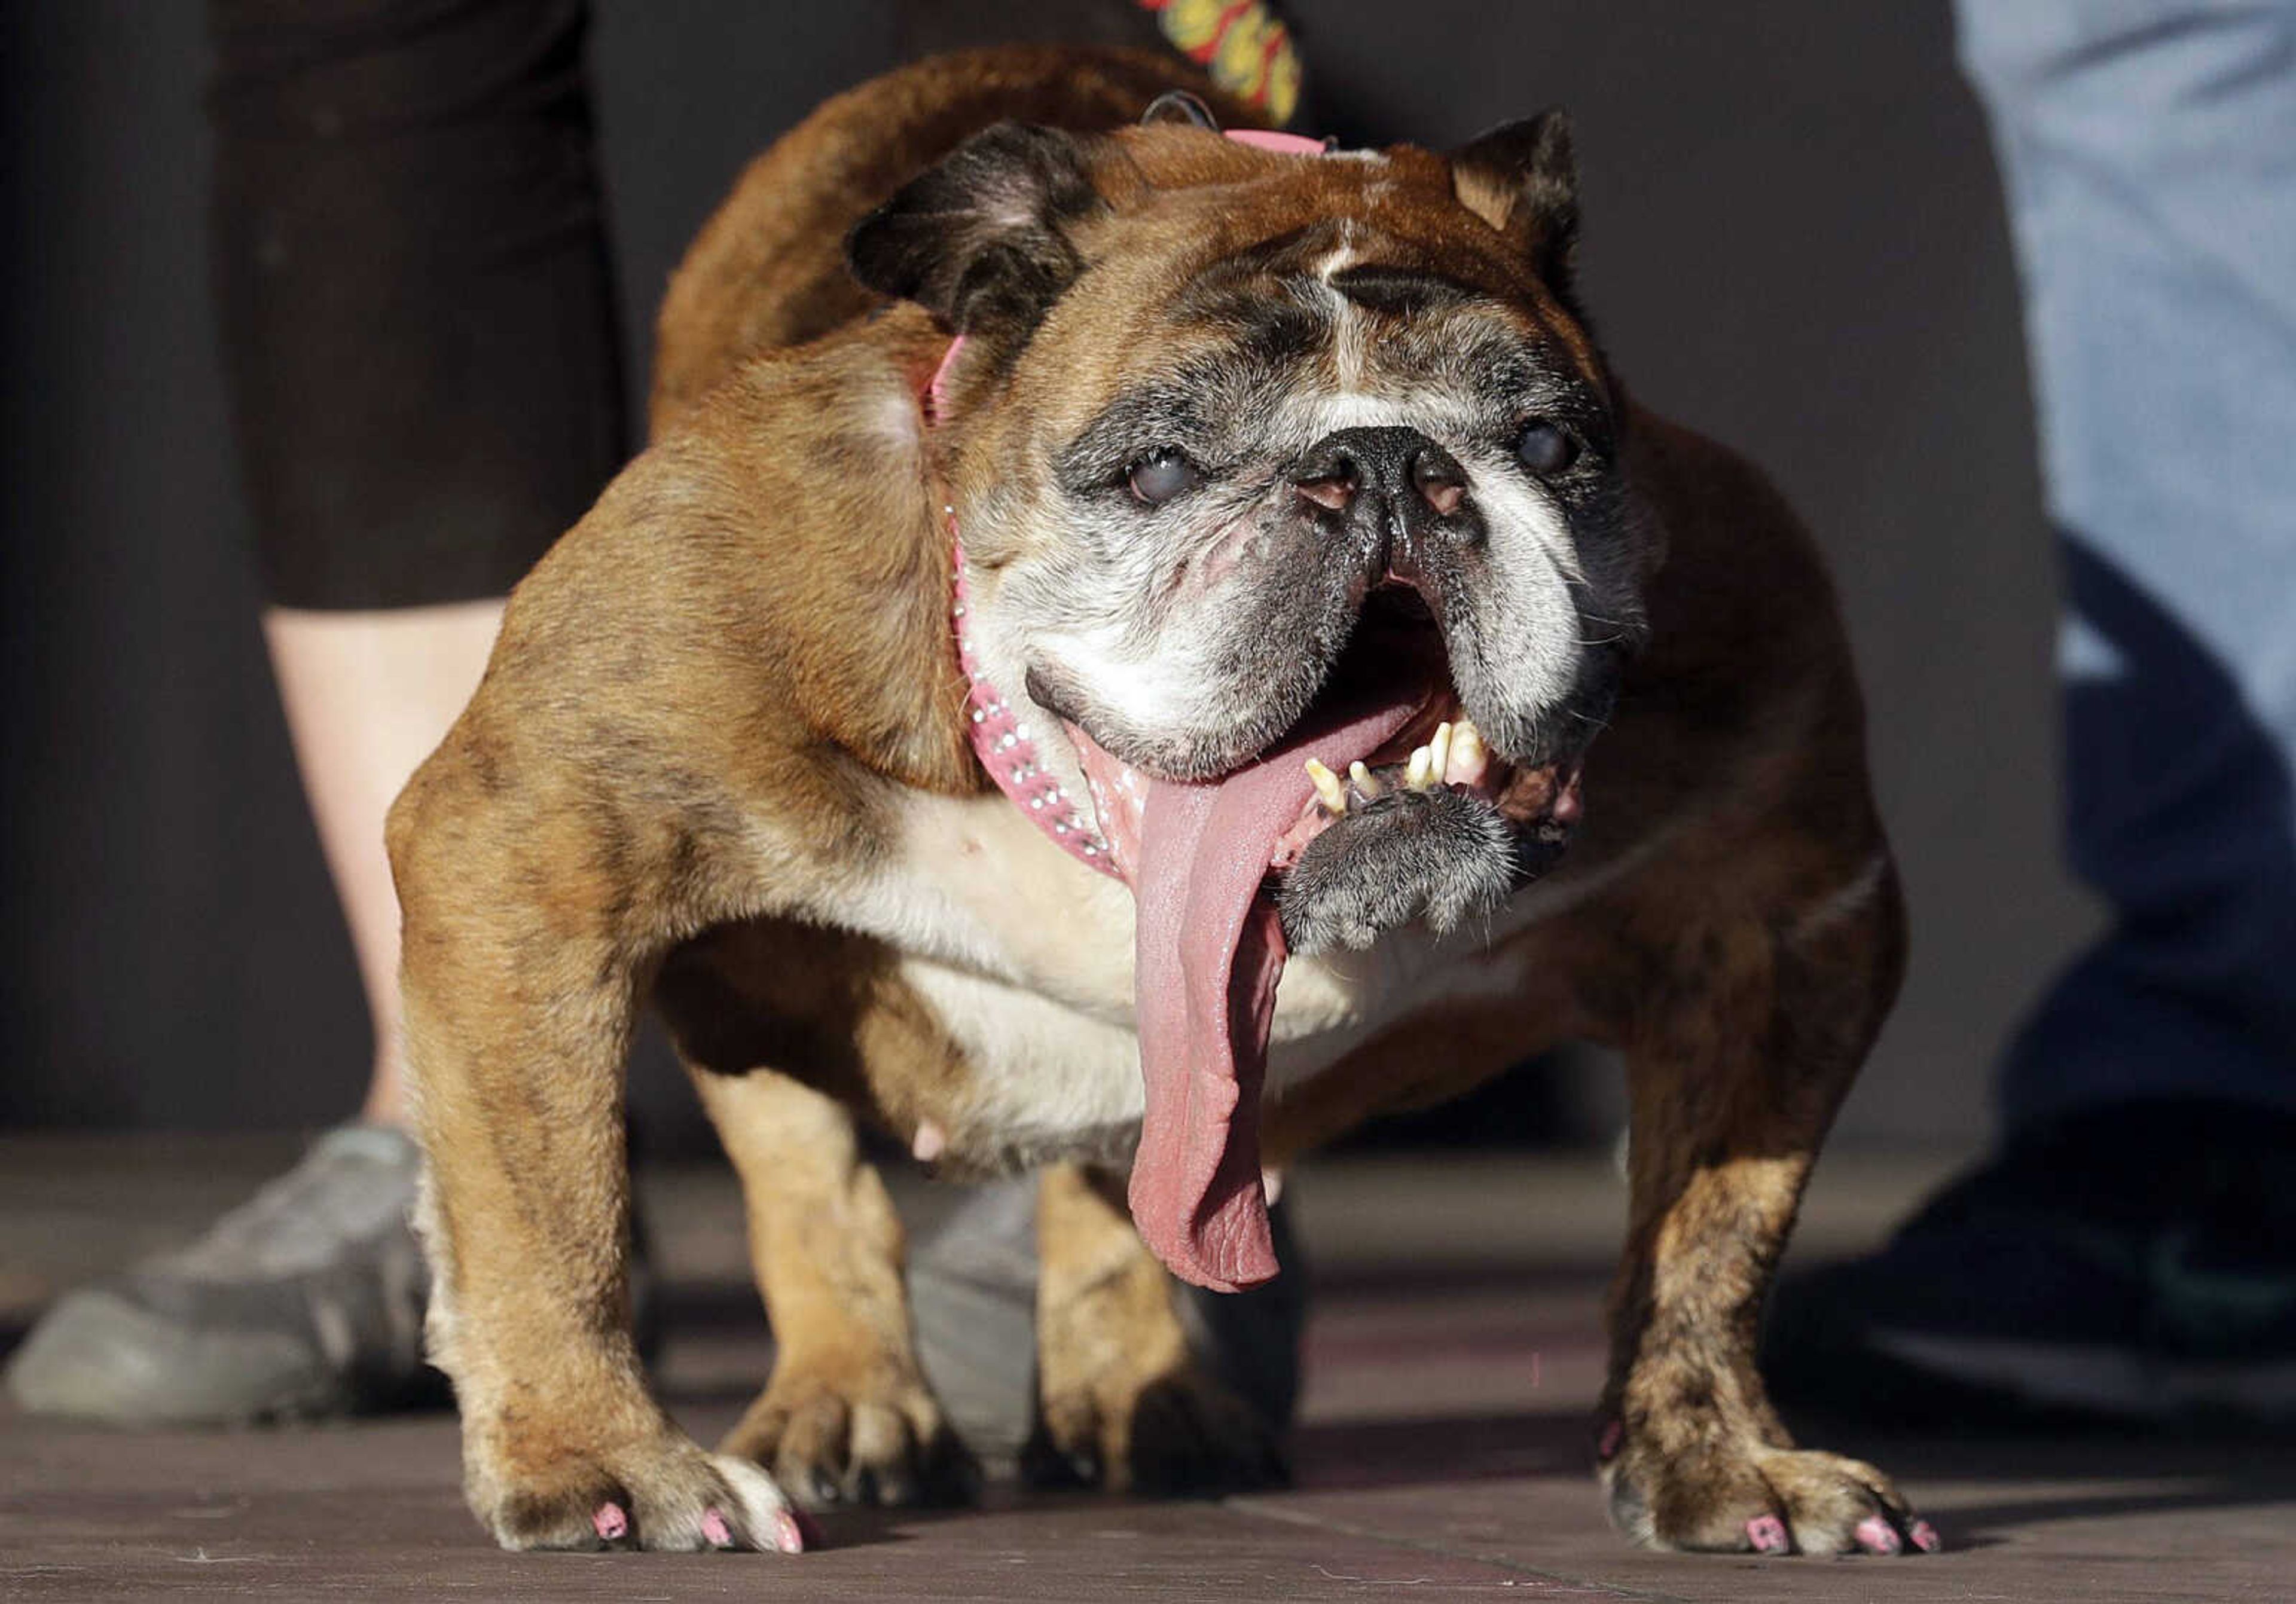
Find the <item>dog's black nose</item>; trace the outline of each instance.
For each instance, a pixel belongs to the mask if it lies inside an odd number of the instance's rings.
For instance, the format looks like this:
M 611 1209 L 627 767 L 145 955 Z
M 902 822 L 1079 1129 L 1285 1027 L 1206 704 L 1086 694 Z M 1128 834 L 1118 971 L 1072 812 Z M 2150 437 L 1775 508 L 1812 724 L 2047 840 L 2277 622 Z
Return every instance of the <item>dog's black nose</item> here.
M 1330 512 L 1341 515 L 1373 510 L 1382 525 L 1398 519 L 1407 528 L 1419 522 L 1428 511 L 1445 519 L 1457 511 L 1465 495 L 1466 474 L 1446 449 L 1415 429 L 1391 427 L 1357 427 L 1332 432 L 1306 452 L 1287 474 L 1300 497 Z M 1390 536 L 1400 530 L 1382 528 Z M 1358 509 L 1358 501 L 1373 504 Z

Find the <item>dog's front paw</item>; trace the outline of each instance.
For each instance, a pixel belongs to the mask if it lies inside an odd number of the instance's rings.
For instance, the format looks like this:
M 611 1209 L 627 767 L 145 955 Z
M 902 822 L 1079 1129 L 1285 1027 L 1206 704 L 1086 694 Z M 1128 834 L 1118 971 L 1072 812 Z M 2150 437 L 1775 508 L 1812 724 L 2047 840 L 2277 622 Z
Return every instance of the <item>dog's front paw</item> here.
M 1859 1552 L 1885 1555 L 1937 1551 L 1941 1544 L 1932 1526 L 1917 1517 L 1887 1476 L 1870 1464 L 1827 1453 L 1766 1446 L 1704 1445 L 1669 1452 L 1632 1441 L 1620 1443 L 1620 1427 L 1607 1427 L 1605 1447 L 1613 1450 L 1601 1469 L 1613 1524 L 1641 1546 L 1674 1551 L 1827 1555 Z
M 905 1506 L 969 1502 L 977 1493 L 980 1472 L 972 1456 L 945 1422 L 938 1404 L 921 1380 L 832 1379 L 800 1365 L 777 1368 L 770 1384 L 720 1444 L 721 1451 L 765 1464 L 800 1502 L 815 1510 L 846 1505 Z
M 1151 1496 L 1202 1495 L 1252 1489 L 1287 1482 L 1290 1475 L 1275 1436 L 1257 1411 L 1190 1360 L 1160 1375 L 1142 1378 L 1117 1367 L 1095 1377 L 1043 1387 L 1041 1420 L 1024 1454 L 1024 1470 L 1039 1485 L 1082 1485 Z
M 709 1454 L 679 1433 L 668 1430 L 639 1444 L 576 1456 L 526 1476 L 473 1462 L 468 1479 L 472 1508 L 504 1547 L 513 1551 L 627 1549 L 684 1551 L 709 1549 L 801 1552 L 807 1546 L 805 1529 L 774 1480 L 757 1466 L 733 1456 Z
M 1283 878 L 1276 899 L 1288 946 L 1296 953 L 1309 954 L 1338 946 L 1364 949 L 1383 932 L 1422 916 L 1438 935 L 1498 908 L 1515 884 L 1521 867 L 1514 831 L 1496 808 L 1485 798 L 1453 788 L 1414 790 L 1398 788 L 1355 806 L 1314 837 Z

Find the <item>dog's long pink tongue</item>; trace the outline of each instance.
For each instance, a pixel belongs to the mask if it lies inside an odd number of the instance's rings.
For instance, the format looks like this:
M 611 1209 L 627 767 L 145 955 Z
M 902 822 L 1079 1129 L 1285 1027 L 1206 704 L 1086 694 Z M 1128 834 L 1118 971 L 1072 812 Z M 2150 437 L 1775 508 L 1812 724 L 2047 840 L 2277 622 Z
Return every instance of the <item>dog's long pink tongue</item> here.
M 1260 761 L 1210 784 L 1151 782 L 1143 811 L 1136 878 L 1137 1021 L 1145 1091 L 1144 1117 L 1129 1188 L 1129 1206 L 1144 1241 L 1175 1275 L 1213 1290 L 1231 1291 L 1266 1281 L 1276 1273 L 1260 1163 L 1259 1107 L 1275 989 L 1288 955 L 1275 905 L 1261 889 L 1277 839 L 1298 820 L 1312 792 L 1303 759 L 1315 753 L 1341 771 L 1402 729 L 1416 708 L 1416 701 L 1371 709 L 1265 754 Z
M 1216 785 L 1152 784 L 1144 807 L 1137 880 L 1136 988 L 1145 1110 L 1128 1193 L 1135 1222 L 1151 1249 L 1180 1278 L 1213 1289 L 1234 1290 L 1267 1281 L 1277 1273 L 1259 1166 L 1259 1108 L 1274 997 L 1287 953 L 1272 905 L 1259 894 L 1274 836 L 1299 813 L 1306 786 L 1271 765 L 1264 765 Z

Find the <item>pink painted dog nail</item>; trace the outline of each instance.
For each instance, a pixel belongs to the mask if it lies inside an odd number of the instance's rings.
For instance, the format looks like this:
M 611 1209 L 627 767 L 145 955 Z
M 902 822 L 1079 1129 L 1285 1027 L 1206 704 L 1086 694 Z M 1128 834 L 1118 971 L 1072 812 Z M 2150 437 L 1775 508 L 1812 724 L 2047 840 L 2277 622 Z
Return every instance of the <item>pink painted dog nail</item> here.
M 1910 1528 L 1911 1537 L 1915 1546 L 1925 1553 L 1935 1553 L 1940 1551 L 1942 1545 L 1940 1538 L 1927 1520 L 1915 1520 Z
M 1858 1523 L 1854 1532 L 1857 1541 L 1866 1551 L 1876 1554 L 1896 1554 L 1901 1551 L 1901 1542 L 1896 1530 L 1881 1516 L 1872 1516 Z
M 611 1542 L 623 1538 L 628 1532 L 628 1519 L 625 1511 L 616 1503 L 610 1502 L 598 1505 L 592 1517 L 594 1528 L 602 1540 Z
M 1767 1554 L 1784 1553 L 1790 1549 L 1790 1540 L 1783 1522 L 1775 1516 L 1764 1516 L 1749 1520 L 1746 1525 L 1747 1535 L 1755 1551 Z
M 797 1554 L 804 1552 L 807 1547 L 806 1532 L 797 1517 L 785 1510 L 777 1513 L 775 1520 L 776 1548 L 784 1554 Z
M 1598 1458 L 1605 1462 L 1616 1456 L 1622 1444 L 1623 1435 L 1622 1422 L 1613 1419 L 1604 1426 L 1598 1441 Z
M 729 1526 L 720 1511 L 713 1508 L 706 1510 L 700 1526 L 706 1541 L 714 1546 L 722 1548 L 733 1546 L 734 1537 Z

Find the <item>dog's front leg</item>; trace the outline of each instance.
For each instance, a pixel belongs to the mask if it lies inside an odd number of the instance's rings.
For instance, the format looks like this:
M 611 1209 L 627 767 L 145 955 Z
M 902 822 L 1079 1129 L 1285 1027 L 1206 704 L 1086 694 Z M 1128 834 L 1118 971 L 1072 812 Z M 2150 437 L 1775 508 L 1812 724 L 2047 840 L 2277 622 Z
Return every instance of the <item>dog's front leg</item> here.
M 624 1068 L 644 953 L 613 895 L 612 851 L 595 814 L 521 799 L 512 812 L 452 740 L 418 776 L 392 814 L 391 850 L 405 918 L 403 977 L 410 1087 L 429 1163 L 421 1222 L 433 1271 L 430 1355 L 453 1379 L 463 1419 L 466 1496 L 481 1521 L 505 1548 L 798 1549 L 800 1530 L 771 1477 L 744 1460 L 707 1454 L 670 1421 L 649 1394 L 631 1336 L 627 1272 L 630 1209 L 622 1109 Z
M 1894 992 L 1899 946 L 1896 885 L 1883 862 L 1869 904 L 1815 931 L 1795 920 L 1740 921 L 1665 937 L 1677 981 L 1628 1045 L 1631 1200 L 1628 1241 L 1611 1305 L 1611 1371 L 1599 1420 L 1597 1452 L 1614 1521 L 1639 1543 L 1668 1549 L 1782 1553 L 1896 1552 L 1935 1547 L 1937 1539 L 1882 1472 L 1858 1461 L 1796 1448 L 1770 1406 L 1754 1357 L 1759 1312 L 1819 1143 Z
M 689 1063 L 689 1070 L 742 1183 L 754 1271 L 775 1337 L 776 1354 L 770 1382 L 721 1444 L 721 1450 L 769 1466 L 790 1493 L 816 1506 L 960 1502 L 970 1495 L 978 1479 L 977 1466 L 946 1423 L 919 1366 L 903 1278 L 906 1235 L 881 1176 L 860 1157 L 851 1115 L 836 1101 L 767 1068 L 728 1076 Z

